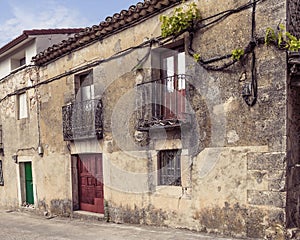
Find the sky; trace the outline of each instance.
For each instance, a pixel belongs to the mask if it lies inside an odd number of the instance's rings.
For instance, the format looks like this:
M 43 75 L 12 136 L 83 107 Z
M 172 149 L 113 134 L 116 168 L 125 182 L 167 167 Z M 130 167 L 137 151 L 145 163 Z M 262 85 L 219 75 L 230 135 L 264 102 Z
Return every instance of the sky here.
M 23 30 L 40 29 L 59 28 L 90 27 L 98 24 L 102 21 L 104 21 L 107 16 L 111 16 L 115 13 L 119 13 L 123 9 L 127 10 L 131 5 L 135 5 L 140 0 L 0 0 L 0 48 L 15 38 L 22 34 Z

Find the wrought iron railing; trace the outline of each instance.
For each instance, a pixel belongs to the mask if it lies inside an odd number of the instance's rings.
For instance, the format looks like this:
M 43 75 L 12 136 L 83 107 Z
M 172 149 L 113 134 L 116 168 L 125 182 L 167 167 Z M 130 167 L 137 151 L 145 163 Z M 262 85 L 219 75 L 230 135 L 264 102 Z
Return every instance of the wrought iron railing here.
M 95 138 L 99 139 L 103 137 L 103 132 L 102 109 L 102 100 L 88 100 L 86 101 L 73 103 L 62 107 L 63 127 L 63 136 L 65 141 L 69 141 L 79 139 Z
M 152 127 L 158 126 L 163 127 L 173 127 L 181 125 L 183 123 L 187 123 L 191 121 L 190 116 L 188 109 L 188 95 L 187 88 L 189 80 L 189 76 L 184 74 L 175 75 L 164 78 L 143 83 L 137 85 L 137 90 L 138 98 L 137 96 L 138 119 L 139 119 L 138 128 L 140 130 L 147 130 Z

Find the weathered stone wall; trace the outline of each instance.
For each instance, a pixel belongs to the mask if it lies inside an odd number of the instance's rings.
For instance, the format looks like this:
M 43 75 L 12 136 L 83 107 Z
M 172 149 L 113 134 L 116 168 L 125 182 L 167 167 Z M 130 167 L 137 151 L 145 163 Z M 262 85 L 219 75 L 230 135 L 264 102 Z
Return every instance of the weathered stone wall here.
M 151 132 L 148 156 L 148 171 L 156 169 L 156 153 L 162 149 L 182 148 L 188 152 L 186 168 L 183 170 L 192 181 L 188 184 L 181 187 L 165 187 L 157 186 L 156 173 L 151 173 L 148 179 L 149 192 L 141 193 L 140 197 L 144 200 L 137 201 L 138 193 L 126 193 L 121 205 L 117 201 L 122 195 L 122 191 L 109 191 L 110 197 L 108 198 L 111 221 L 129 222 L 134 218 L 136 222 L 142 223 L 157 224 L 168 225 L 218 233 L 261 238 L 267 236 L 284 239 L 286 196 L 285 188 L 286 150 L 286 64 L 285 54 L 271 47 L 267 48 L 261 45 L 256 48 L 256 73 L 258 84 L 258 102 L 252 109 L 246 105 L 241 95 L 244 85 L 251 83 L 251 74 L 252 56 L 245 57 L 243 61 L 224 71 L 214 72 L 208 71 L 194 63 L 192 58 L 188 59 L 189 72 L 193 77 L 191 83 L 191 108 L 196 120 L 190 131 L 182 128 L 179 134 L 166 133 L 163 137 Z M 230 53 L 233 49 L 245 47 L 251 39 L 252 8 L 231 16 L 207 29 L 201 30 L 195 35 L 193 47 L 205 59 Z M 267 27 L 276 27 L 281 19 L 285 19 L 285 1 L 264 2 L 257 4 L 256 15 L 256 37 L 263 37 Z M 239 6 L 249 1 L 235 2 L 229 0 L 220 2 L 213 1 L 199 2 L 199 7 L 204 18 L 219 12 Z M 152 210 L 156 220 L 149 220 Z M 186 145 L 184 139 L 190 139 Z M 164 141 L 169 143 L 162 147 Z M 121 157 L 123 152 L 116 153 Z
M 153 131 L 143 135 L 137 131 L 137 93 L 136 84 L 151 79 L 151 69 L 155 67 L 149 58 L 139 71 L 131 71 L 147 53 L 147 48 L 137 49 L 126 55 L 99 64 L 89 65 L 95 61 L 107 59 L 111 56 L 128 48 L 141 44 L 145 38 L 152 38 L 160 35 L 159 15 L 100 41 L 82 48 L 58 59 L 39 69 L 39 81 L 54 80 L 37 88 L 40 96 L 41 140 L 45 150 L 43 158 L 39 158 L 37 164 L 39 172 L 37 182 L 42 189 L 37 188 L 39 200 L 38 206 L 42 209 L 64 214 L 72 211 L 70 164 L 70 153 L 85 153 L 90 149 L 94 152 L 103 153 L 104 177 L 104 195 L 106 203 L 106 216 L 112 221 L 164 225 L 245 237 L 284 239 L 283 235 L 285 222 L 286 194 L 285 184 L 286 152 L 286 55 L 272 47 L 258 46 L 255 50 L 256 75 L 258 84 L 258 98 L 255 107 L 248 107 L 242 97 L 242 91 L 245 85 L 251 83 L 251 74 L 252 58 L 251 54 L 233 66 L 223 71 L 209 71 L 194 62 L 193 57 L 187 56 L 187 71 L 193 76 L 190 82 L 189 95 L 190 112 L 193 117 L 192 125 L 188 128 Z M 95 97 L 103 99 L 104 113 L 104 138 L 95 144 L 100 149 L 76 147 L 76 141 L 69 145 L 70 152 L 62 139 L 61 107 L 75 99 L 74 84 L 75 74 L 92 69 L 95 86 Z M 248 8 L 196 33 L 192 47 L 205 59 L 230 54 L 233 49 L 243 48 L 251 41 L 252 21 L 252 9 Z M 157 178 L 157 158 L 159 151 L 166 149 L 181 149 L 182 186 L 159 186 Z M 263 37 L 266 27 L 276 28 L 281 19 L 286 19 L 285 1 L 281 0 L 260 1 L 256 10 L 256 37 Z M 198 1 L 199 8 L 203 18 L 248 3 L 248 1 L 218 0 Z M 137 141 L 138 134 L 142 137 L 144 141 Z M 187 41 L 187 35 L 178 38 Z
M 72 193 L 71 170 L 71 161 L 70 150 L 67 142 L 64 143 L 62 131 L 62 106 L 74 99 L 74 79 L 67 76 L 59 79 L 60 80 L 41 85 L 37 88 L 40 95 L 39 104 L 40 102 L 40 113 L 39 111 L 40 123 L 41 141 L 44 151 L 43 156 L 36 166 L 40 170 L 37 174 L 39 190 L 38 208 L 42 211 L 47 211 L 52 214 L 56 214 L 68 216 L 72 213 Z M 63 72 L 63 66 L 59 70 Z
M 28 160 L 32 160 L 33 164 L 40 159 L 35 149 L 38 147 L 37 120 L 37 92 L 33 89 L 27 91 L 28 107 L 28 118 L 17 120 L 18 114 L 17 99 L 17 95 L 13 95 L 9 97 L 5 98 L 7 94 L 11 93 L 36 82 L 37 78 L 37 74 L 36 69 L 32 67 L 7 77 L 1 81 L 1 100 L 1 119 L 3 140 L 4 152 L 4 156 L 0 156 L 3 164 L 4 186 L 0 188 L 0 205 L 15 207 L 21 204 L 19 199 L 17 175 L 18 167 L 19 167 L 12 158 L 13 155 L 18 155 L 18 159 L 24 156 Z
M 20 179 L 22 169 L 21 164 L 28 161 L 32 162 L 32 173 L 34 189 L 34 207 L 39 208 L 41 210 L 50 211 L 54 214 L 58 212 L 69 215 L 71 211 L 71 203 L 68 208 L 59 206 L 64 202 L 71 201 L 70 188 L 70 159 L 69 152 L 62 138 L 62 127 L 61 107 L 63 104 L 63 98 L 65 90 L 63 82 L 56 82 L 56 84 L 47 84 L 36 87 L 32 87 L 40 81 L 39 72 L 35 67 L 28 67 L 20 71 L 3 79 L 0 84 L 3 91 L 1 91 L 1 118 L 4 149 L 4 156 L 1 157 L 3 162 L 3 171 L 5 183 L 0 189 L 0 205 L 7 207 L 18 207 L 25 202 L 24 190 L 21 185 L 24 179 Z M 25 91 L 27 95 L 28 117 L 23 119 L 18 119 L 17 93 Z M 39 143 L 43 147 L 44 153 L 42 157 L 38 153 L 38 149 Z M 17 154 L 17 162 L 15 163 L 12 156 Z M 12 95 L 3 99 L 7 94 Z
M 300 9 L 300 5 L 299 1 L 295 0 L 290 0 L 286 2 L 288 7 L 287 10 L 288 10 L 287 15 L 287 20 L 288 28 L 287 28 L 289 32 L 298 38 L 300 37 L 300 26 L 299 28 L 300 19 L 299 15 Z

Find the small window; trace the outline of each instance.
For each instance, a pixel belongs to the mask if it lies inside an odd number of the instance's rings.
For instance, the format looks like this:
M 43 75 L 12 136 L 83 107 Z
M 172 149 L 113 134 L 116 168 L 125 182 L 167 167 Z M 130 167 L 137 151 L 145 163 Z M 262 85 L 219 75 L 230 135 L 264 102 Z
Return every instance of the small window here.
M 0 160 L 0 186 L 4 186 L 3 169 L 2 168 L 2 160 Z
M 20 59 L 19 62 L 20 64 L 18 65 L 22 66 L 26 64 L 26 58 L 24 57 Z
M 23 93 L 18 95 L 18 119 L 28 118 L 26 117 L 28 117 L 27 102 L 26 92 Z
M 13 70 L 18 68 L 26 64 L 26 58 L 25 51 L 20 51 L 22 52 L 19 52 L 11 57 L 11 70 Z
M 181 163 L 180 159 L 181 151 L 177 149 L 175 150 L 164 150 L 159 152 L 158 159 L 158 174 L 159 172 L 158 181 L 159 185 L 164 185 L 181 186 Z

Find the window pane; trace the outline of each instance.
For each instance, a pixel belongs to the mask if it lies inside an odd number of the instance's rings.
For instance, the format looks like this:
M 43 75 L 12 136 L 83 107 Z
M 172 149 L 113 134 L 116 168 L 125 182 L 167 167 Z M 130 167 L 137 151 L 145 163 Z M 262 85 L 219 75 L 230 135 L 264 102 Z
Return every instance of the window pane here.
M 91 98 L 91 86 L 84 86 L 86 87 L 81 87 L 81 100 L 83 101 L 90 100 Z
M 167 76 L 170 77 L 168 76 L 173 76 L 174 74 L 174 57 L 172 56 L 167 58 L 166 57 L 167 65 L 167 70 L 166 68 L 167 72 Z
M 169 93 L 174 92 L 174 78 L 173 77 L 169 77 L 166 79 L 167 83 L 167 90 Z
M 23 93 L 19 95 L 18 100 L 18 110 L 19 114 L 18 118 L 20 119 L 25 118 L 27 118 L 27 104 L 26 93 Z
M 94 99 L 94 93 L 93 76 L 91 71 L 90 73 L 86 74 L 79 75 L 76 80 L 78 83 L 75 82 L 75 90 L 78 95 L 80 101 L 84 101 Z
M 164 59 L 164 65 L 163 67 L 166 72 L 166 77 L 168 78 L 164 81 L 166 81 L 167 89 L 168 92 L 173 92 L 174 90 L 174 77 L 173 79 L 174 73 L 174 57 L 172 56 Z
M 159 165 L 158 163 L 159 169 L 159 184 L 162 185 L 169 185 L 180 186 L 181 184 L 181 177 L 180 156 L 180 150 L 167 150 L 163 151 L 160 151 L 159 158 Z
M 185 54 L 184 52 L 180 52 L 178 55 L 178 74 L 185 74 Z
M 26 57 L 22 58 L 19 60 L 20 64 L 20 66 L 22 66 L 26 64 L 26 58 L 24 58 Z

